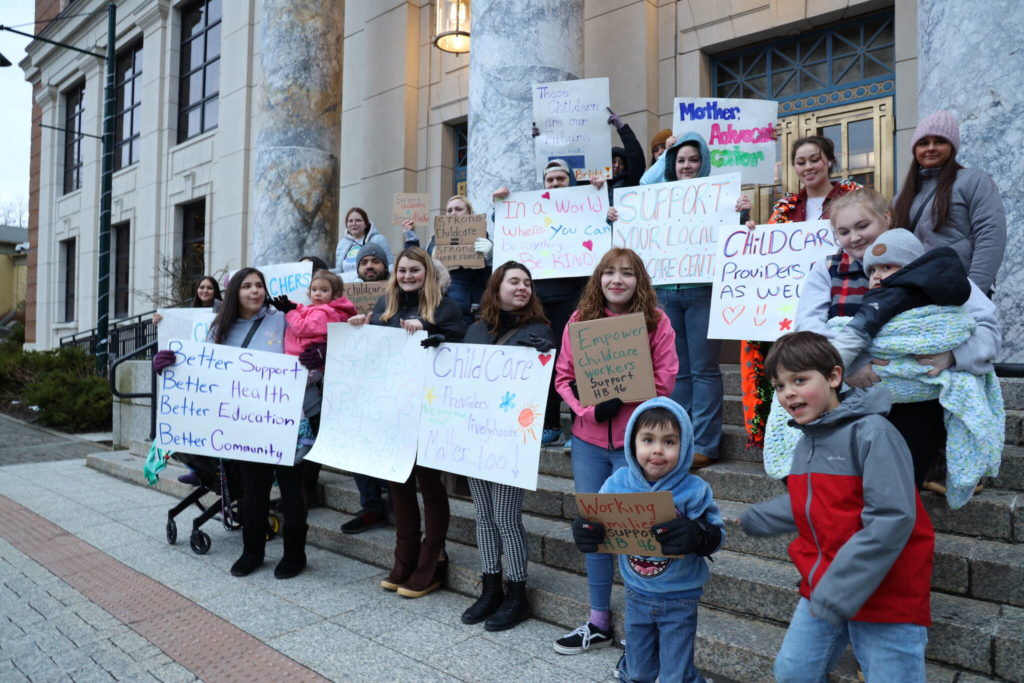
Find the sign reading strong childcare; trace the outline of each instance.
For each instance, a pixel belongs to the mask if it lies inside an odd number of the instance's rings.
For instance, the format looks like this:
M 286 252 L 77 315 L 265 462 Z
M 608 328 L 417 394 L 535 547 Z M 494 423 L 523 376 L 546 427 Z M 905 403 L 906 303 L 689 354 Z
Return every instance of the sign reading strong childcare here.
M 776 101 L 762 100 L 711 98 L 676 98 L 674 102 L 673 133 L 678 137 L 690 132 L 698 133 L 706 140 L 710 151 L 711 175 L 740 172 L 744 184 L 774 184 L 776 160 L 775 130 L 778 124 L 778 106 Z

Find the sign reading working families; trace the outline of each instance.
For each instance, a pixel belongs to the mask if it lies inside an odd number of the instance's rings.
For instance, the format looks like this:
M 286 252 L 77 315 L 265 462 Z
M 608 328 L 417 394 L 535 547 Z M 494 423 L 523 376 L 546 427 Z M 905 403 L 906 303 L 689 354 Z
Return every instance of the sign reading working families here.
M 486 226 L 487 222 L 486 216 L 482 214 L 464 215 L 438 216 L 434 218 L 435 245 L 433 255 L 437 258 L 449 269 L 457 267 L 475 269 L 485 268 L 486 264 L 483 255 L 476 251 L 474 245 L 477 238 L 487 238 Z
M 716 240 L 719 226 L 725 224 L 738 224 L 738 215 L 735 211 L 735 205 L 740 193 L 740 174 L 682 180 L 674 182 L 615 189 L 614 194 L 618 217 L 613 227 L 612 246 L 632 249 L 642 258 L 654 285 L 681 283 L 706 283 L 712 281 L 715 265 Z
M 625 403 L 642 401 L 656 396 L 649 339 L 643 313 L 635 313 L 583 322 L 574 322 L 569 325 L 575 377 L 580 401 L 583 406 L 591 406 L 617 397 Z
M 430 223 L 429 207 L 430 195 L 425 193 L 396 193 L 393 198 L 392 215 L 392 224 L 399 227 L 404 221 L 409 220 L 413 221 L 416 227 L 426 227 Z
M 367 325 L 357 328 L 346 323 L 333 323 L 328 326 L 328 340 L 320 428 L 315 444 L 306 458 L 335 468 L 396 482 L 406 482 L 415 463 L 423 380 L 429 354 L 419 343 L 427 334 L 421 331 L 411 335 L 401 328 Z
M 493 262 L 499 264 L 512 259 L 530 267 L 534 280 L 591 275 L 601 257 L 611 246 L 611 229 L 607 222 L 608 196 L 604 188 L 599 190 L 591 185 L 549 190 L 513 193 L 495 206 L 494 249 Z
M 198 342 L 205 342 L 215 315 L 210 308 L 168 308 L 156 310 L 162 319 L 157 325 L 158 349 L 168 349 L 170 340 L 175 339 Z
M 379 281 L 363 282 L 361 281 L 344 283 L 344 294 L 353 304 L 360 314 L 369 314 L 377 302 L 385 293 L 388 284 L 387 280 Z
M 533 121 L 541 133 L 535 139 L 535 151 L 538 179 L 543 181 L 543 169 L 551 159 L 564 159 L 574 172 L 576 181 L 588 180 L 595 175 L 611 178 L 611 135 L 608 123 L 609 80 L 605 77 L 538 84 L 533 85 Z
M 709 98 L 674 98 L 673 134 L 678 137 L 689 132 L 699 133 L 706 141 L 710 151 L 711 175 L 740 172 L 744 184 L 771 184 L 775 182 L 776 146 L 774 131 L 778 124 L 778 102 L 765 100 Z
M 469 344 L 441 344 L 427 364 L 420 417 L 418 465 L 536 491 L 539 465 L 540 446 L 547 392 L 554 363 L 555 351 L 541 353 L 530 347 Z
M 298 431 L 308 373 L 295 356 L 228 346 L 171 339 L 167 348 L 175 353 L 175 364 L 164 369 L 158 378 L 156 445 L 163 449 L 230 459 L 289 466 L 294 464 Z
M 269 265 L 257 267 L 263 274 L 266 282 L 268 298 L 273 298 L 283 294 L 296 303 L 309 304 L 308 291 L 312 274 L 312 262 L 295 262 Z M 232 271 L 229 276 L 233 276 L 236 271 Z
M 718 242 L 717 271 L 713 286 L 708 338 L 719 339 L 773 341 L 782 335 L 795 330 L 796 309 L 801 292 L 801 286 L 813 264 L 836 252 L 837 246 L 828 220 L 760 225 L 751 231 L 743 226 L 722 226 Z
M 674 520 L 676 516 L 672 495 L 668 490 L 648 493 L 597 494 L 593 493 L 575 493 L 578 514 L 585 519 L 602 523 L 605 529 L 605 541 L 599 545 L 599 552 L 631 555 L 641 557 L 665 557 L 650 528 L 656 524 Z

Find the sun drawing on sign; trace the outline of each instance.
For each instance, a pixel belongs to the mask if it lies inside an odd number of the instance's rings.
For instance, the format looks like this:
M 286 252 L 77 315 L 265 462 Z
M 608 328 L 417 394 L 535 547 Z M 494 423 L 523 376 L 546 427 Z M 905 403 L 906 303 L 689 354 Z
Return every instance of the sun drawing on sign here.
M 518 413 L 518 421 L 519 427 L 523 435 L 524 443 L 527 443 L 529 435 L 535 442 L 537 438 L 534 428 L 535 424 L 543 418 L 543 413 L 538 411 L 537 405 L 524 408 Z

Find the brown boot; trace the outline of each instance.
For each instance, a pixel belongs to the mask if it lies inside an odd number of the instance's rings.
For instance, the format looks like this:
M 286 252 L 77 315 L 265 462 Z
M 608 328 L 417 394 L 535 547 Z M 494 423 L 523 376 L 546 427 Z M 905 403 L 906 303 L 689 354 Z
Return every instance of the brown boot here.
M 690 469 L 691 471 L 701 469 L 709 466 L 717 462 L 717 460 L 700 453 L 694 453 L 693 460 Z

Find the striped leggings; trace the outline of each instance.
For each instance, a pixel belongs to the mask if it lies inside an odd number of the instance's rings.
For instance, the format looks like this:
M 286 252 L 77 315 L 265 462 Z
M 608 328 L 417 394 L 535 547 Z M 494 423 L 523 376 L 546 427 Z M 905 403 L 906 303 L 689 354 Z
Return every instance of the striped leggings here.
M 525 581 L 527 577 L 527 562 L 528 556 L 526 534 L 522 521 L 522 507 L 525 490 L 520 488 L 469 477 L 468 482 L 475 505 L 477 542 L 480 553 L 483 573 L 498 573 L 502 571 L 501 555 L 504 550 L 507 563 L 507 579 L 511 581 Z

